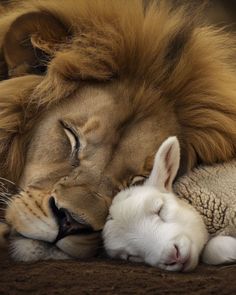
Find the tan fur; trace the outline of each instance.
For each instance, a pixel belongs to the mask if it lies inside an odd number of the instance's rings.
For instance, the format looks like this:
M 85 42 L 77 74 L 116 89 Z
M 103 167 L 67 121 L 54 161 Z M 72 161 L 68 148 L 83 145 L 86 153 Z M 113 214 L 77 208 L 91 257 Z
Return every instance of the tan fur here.
M 7 236 L 9 233 L 9 227 L 5 224 L 0 222 L 0 248 L 1 252 L 2 250 L 7 248 Z
M 81 0 L 53 1 L 22 1 L 12 10 L 3 14 L 0 20 L 0 44 L 8 64 L 13 60 L 5 43 L 11 26 L 19 15 L 35 12 L 55 16 L 68 33 L 68 39 L 62 43 L 52 45 L 43 32 L 48 29 L 41 24 L 39 30 L 42 34 L 36 40 L 31 39 L 33 48 L 39 48 L 51 56 L 45 76 L 26 76 L 0 82 L 0 151 L 1 169 L 0 174 L 21 184 L 25 190 L 31 185 L 44 192 L 45 201 L 50 194 L 56 198 L 60 207 L 66 208 L 75 216 L 83 216 L 96 232 L 102 228 L 106 218 L 111 199 L 118 190 L 131 184 L 135 176 L 147 176 L 151 168 L 153 156 L 161 142 L 170 135 L 177 135 L 180 139 L 183 157 L 181 165 L 182 173 L 188 171 L 199 163 L 211 163 L 228 160 L 235 156 L 236 146 L 236 97 L 235 44 L 233 37 L 219 29 L 201 24 L 197 16 L 193 19 L 193 12 L 182 7 L 173 10 L 167 1 L 158 1 L 158 4 L 152 3 L 144 10 L 141 0 L 122 1 L 112 0 L 87 1 Z M 80 137 L 81 147 L 79 154 L 79 164 L 75 169 L 70 162 L 70 145 L 58 121 L 68 121 L 76 129 Z M 75 253 L 81 242 L 70 242 L 77 236 L 68 236 L 64 244 L 62 239 L 57 246 L 64 252 L 75 257 L 83 257 L 83 253 Z M 24 230 L 28 223 L 35 224 L 36 218 L 27 213 L 35 207 L 28 197 L 28 208 L 24 206 L 26 222 L 18 232 L 33 239 L 39 238 L 36 228 L 27 236 Z M 7 212 L 7 220 L 14 229 L 21 208 L 14 205 L 14 199 Z M 28 74 L 24 67 L 22 73 L 15 72 L 16 75 Z

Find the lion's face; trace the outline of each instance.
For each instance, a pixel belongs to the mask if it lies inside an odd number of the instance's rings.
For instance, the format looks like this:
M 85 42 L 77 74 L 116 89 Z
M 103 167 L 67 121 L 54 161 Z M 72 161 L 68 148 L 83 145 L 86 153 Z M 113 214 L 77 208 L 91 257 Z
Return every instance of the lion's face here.
M 177 130 L 174 114 L 169 116 L 169 124 L 165 126 L 165 120 L 167 109 L 162 108 L 158 116 L 146 116 L 144 111 L 139 113 L 131 102 L 133 98 L 125 86 L 112 85 L 107 87 L 86 86 L 76 93 L 71 99 L 47 112 L 38 122 L 28 150 L 25 168 L 20 183 L 23 190 L 19 196 L 14 196 L 6 212 L 6 219 L 13 229 L 13 245 L 16 258 L 26 260 L 31 259 L 26 246 L 22 241 L 23 237 L 30 239 L 51 243 L 52 247 L 47 244 L 46 256 L 55 245 L 64 252 L 73 257 L 86 257 L 95 254 L 100 242 L 100 232 L 104 225 L 113 196 L 122 189 L 142 181 L 147 177 L 152 166 L 153 156 L 158 146 L 167 136 L 176 134 Z M 33 259 L 42 258 L 36 251 Z M 39 247 L 38 243 L 34 242 L 35 248 Z M 148 90 L 145 95 L 151 95 Z M 168 115 L 172 111 L 168 109 Z

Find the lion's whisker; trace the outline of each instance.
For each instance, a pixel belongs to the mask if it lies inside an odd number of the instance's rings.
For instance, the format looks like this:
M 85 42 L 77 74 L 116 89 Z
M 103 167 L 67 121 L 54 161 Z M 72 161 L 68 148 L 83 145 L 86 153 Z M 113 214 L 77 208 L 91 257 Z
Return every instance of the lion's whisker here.
M 0 198 L 0 204 L 5 204 L 3 205 L 8 204 L 8 202 L 4 200 L 1 200 Z
M 7 203 L 0 202 L 0 204 L 5 206 L 8 207 L 10 205 Z M 6 210 L 4 208 L 0 208 L 0 210 Z
M 11 197 L 4 194 L 1 194 L 0 192 L 0 200 L 7 200 L 11 201 L 13 199 Z
M 1 177 L 0 176 L 0 180 L 6 181 L 6 182 L 11 184 L 15 186 L 17 185 L 13 182 L 5 178 Z
M 5 178 L 1 177 L 0 178 L 0 182 L 1 180 L 0 184 L 4 186 L 2 187 L 5 187 L 3 182 L 5 182 L 9 184 L 10 184 L 18 190 L 16 191 L 24 191 L 20 186 L 13 182 Z
M 5 199 L 1 198 L 0 197 L 0 202 L 3 203 L 7 204 L 11 202 L 11 199 L 3 198 Z
M 0 191 L 0 196 L 2 193 L 2 195 L 10 197 L 11 196 L 13 195 L 11 193 L 3 192 L 5 191 Z
M 0 191 L 0 195 L 8 196 L 12 196 L 13 194 L 8 192 L 2 191 Z
M 11 199 L 9 198 L 7 198 L 0 196 L 0 201 L 3 202 L 8 202 L 9 201 L 10 203 Z

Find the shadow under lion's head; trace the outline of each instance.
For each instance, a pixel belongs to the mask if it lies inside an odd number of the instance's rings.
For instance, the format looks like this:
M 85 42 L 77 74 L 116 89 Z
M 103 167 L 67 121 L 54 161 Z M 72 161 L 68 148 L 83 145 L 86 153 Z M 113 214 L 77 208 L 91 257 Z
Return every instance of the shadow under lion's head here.
M 1 22 L 0 41 L 10 79 L 0 82 L 0 176 L 14 182 L 20 187 L 19 192 L 10 196 L 2 194 L 2 199 L 6 201 L 5 220 L 11 230 L 9 238 L 12 256 L 16 259 L 25 261 L 43 259 L 83 258 L 95 255 L 102 245 L 101 234 L 112 199 L 120 190 L 144 181 L 151 171 L 156 150 L 167 137 L 177 134 L 182 149 L 181 174 L 185 173 L 198 164 L 225 161 L 233 157 L 236 149 L 236 87 L 233 60 L 235 43 L 231 37 L 217 29 L 201 24 L 183 7 L 173 9 L 167 1 L 159 1 L 144 7 L 142 1 L 62 1 L 51 1 L 29 1 L 13 7 L 2 15 Z

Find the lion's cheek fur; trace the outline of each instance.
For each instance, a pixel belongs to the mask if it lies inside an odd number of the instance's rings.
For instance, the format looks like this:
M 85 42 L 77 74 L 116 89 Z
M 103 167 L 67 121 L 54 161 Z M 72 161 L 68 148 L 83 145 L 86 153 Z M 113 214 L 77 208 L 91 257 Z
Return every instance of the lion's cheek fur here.
M 7 209 L 5 218 L 7 222 L 12 228 L 13 231 L 15 231 L 25 237 L 32 239 L 41 240 L 47 242 L 52 242 L 56 239 L 58 232 L 58 227 L 57 223 L 50 210 L 48 204 L 48 197 L 41 198 L 42 200 L 32 197 L 32 195 L 23 194 L 21 197 L 14 197 Z

